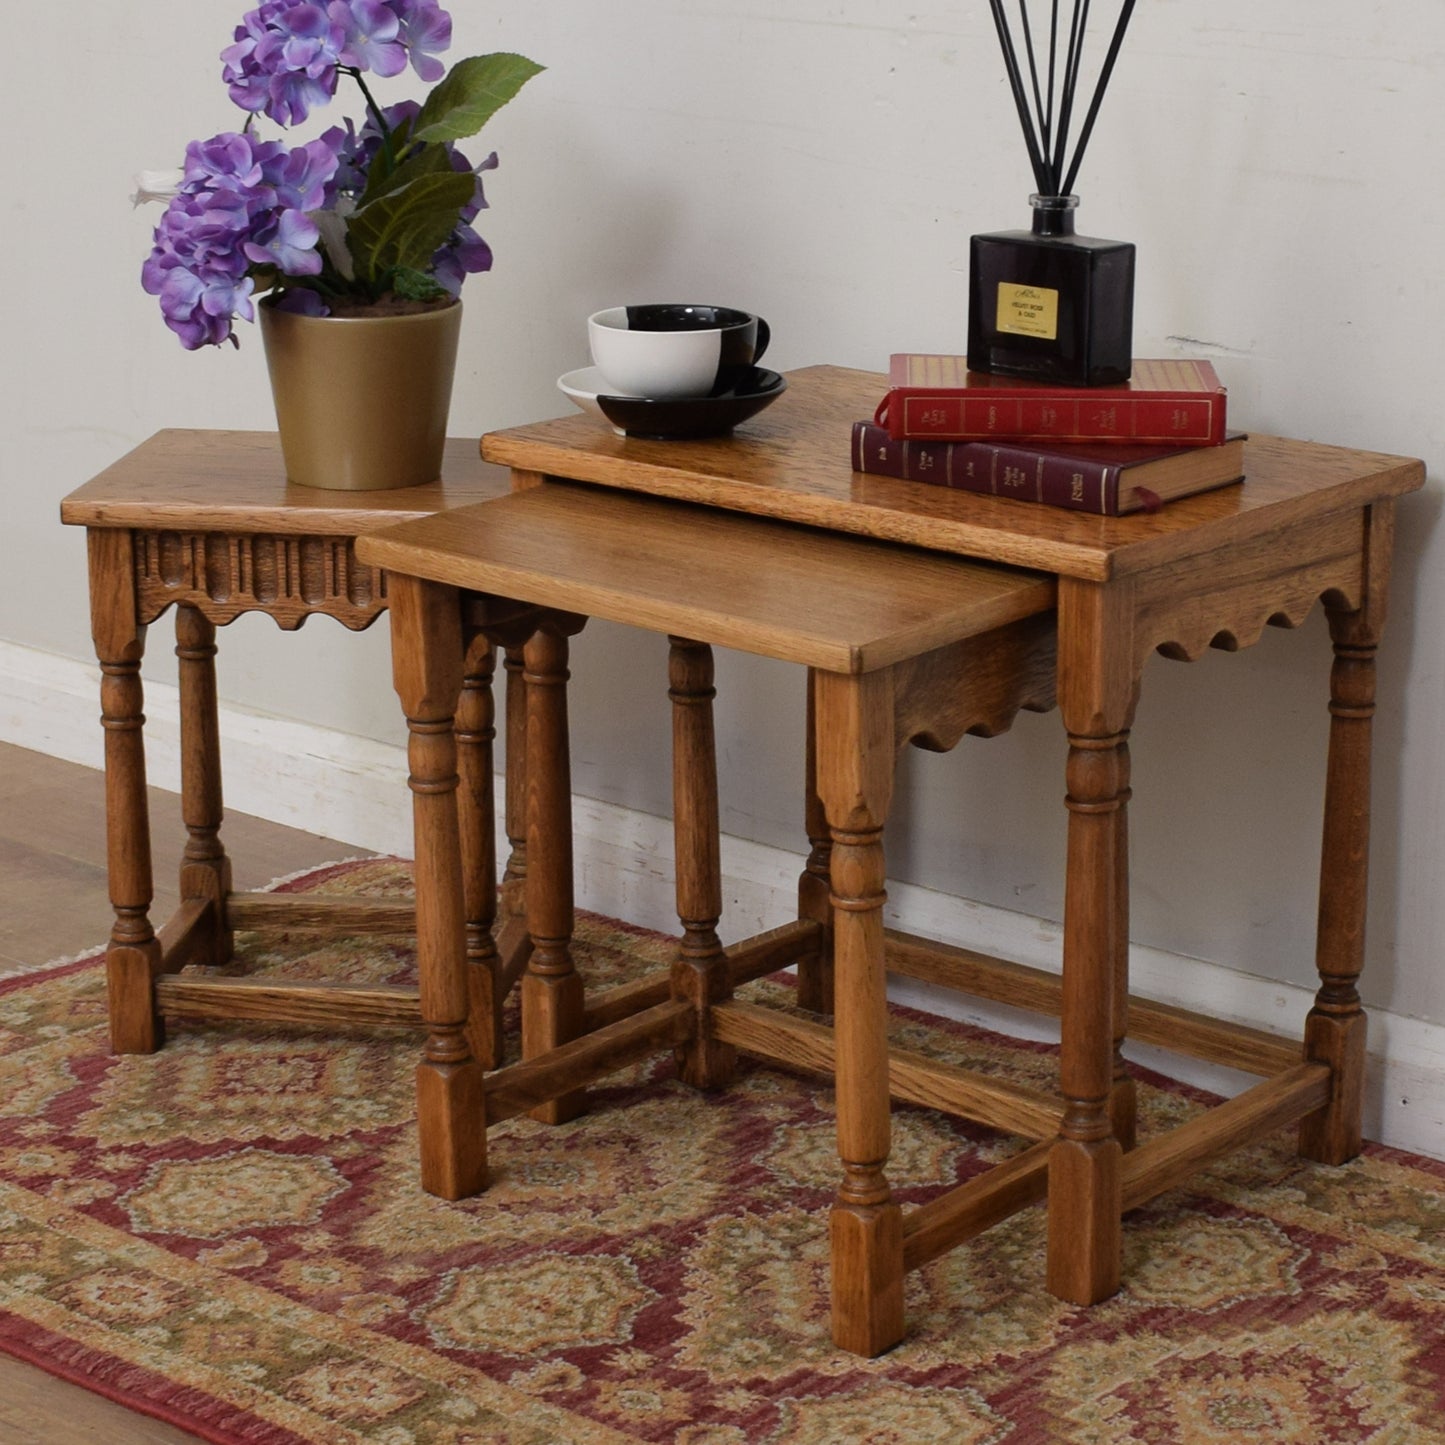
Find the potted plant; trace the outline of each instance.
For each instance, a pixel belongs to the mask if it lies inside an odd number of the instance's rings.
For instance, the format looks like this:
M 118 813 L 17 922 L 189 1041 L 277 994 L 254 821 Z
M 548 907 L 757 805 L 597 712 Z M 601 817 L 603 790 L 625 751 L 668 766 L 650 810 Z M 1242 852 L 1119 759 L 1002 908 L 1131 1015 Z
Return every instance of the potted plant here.
M 164 320 L 188 349 L 237 341 L 234 322 L 260 317 L 288 477 L 301 484 L 349 488 L 407 486 L 438 476 L 460 321 L 460 288 L 467 274 L 490 269 L 493 254 L 471 224 L 485 203 L 480 175 L 497 165 L 495 152 L 474 166 L 455 145 L 474 134 L 542 68 L 519 54 L 474 55 L 446 70 L 436 56 L 451 43 L 451 18 L 434 0 L 268 0 L 245 14 L 221 60 L 232 101 L 249 113 L 243 127 L 187 146 L 184 168 L 166 181 L 143 175 L 139 197 L 168 200 L 141 276 L 145 290 L 158 297 Z M 300 147 L 258 136 L 258 116 L 286 129 L 329 102 L 343 79 L 356 85 L 366 108 L 360 127 L 350 119 Z M 364 76 L 395 77 L 409 66 L 433 87 L 423 100 L 379 106 Z

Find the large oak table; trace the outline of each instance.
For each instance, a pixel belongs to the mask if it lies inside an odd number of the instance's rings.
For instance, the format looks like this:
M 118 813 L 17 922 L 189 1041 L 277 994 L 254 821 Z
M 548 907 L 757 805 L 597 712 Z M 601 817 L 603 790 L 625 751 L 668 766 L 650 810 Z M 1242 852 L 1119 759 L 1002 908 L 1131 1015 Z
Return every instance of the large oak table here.
M 1121 1282 L 1121 1215 L 1184 1179 L 1202 1163 L 1284 1124 L 1300 1123 L 1300 1151 L 1313 1160 L 1341 1164 L 1360 1149 L 1366 1022 L 1356 985 L 1363 961 L 1375 659 L 1385 615 L 1396 499 L 1424 483 L 1420 461 L 1262 435 L 1247 442 L 1245 483 L 1169 504 L 1156 514 L 1110 519 L 859 474 L 849 469 L 850 424 L 870 416 L 887 383 L 875 374 L 818 366 L 790 373 L 786 395 L 729 439 L 676 443 L 625 438 L 581 414 L 486 435 L 482 455 L 512 468 L 518 489 L 563 479 L 885 540 L 1050 574 L 1057 580 L 1057 702 L 1069 744 L 1066 778 L 1067 876 L 1061 977 L 898 936 L 889 941 L 888 968 L 992 998 L 1056 1012 L 1063 1019 L 1058 1132 L 979 1181 L 915 1212 L 894 1238 L 898 1269 L 918 1265 L 992 1220 L 1048 1193 L 1048 1288 L 1081 1305 L 1107 1298 Z M 1190 661 L 1212 646 L 1232 651 L 1256 643 L 1267 625 L 1296 626 L 1322 600 L 1333 642 L 1317 950 L 1320 987 L 1299 1041 L 1128 998 L 1128 741 L 1147 658 L 1155 651 Z M 1136 1140 L 1134 1088 L 1119 1050 L 1126 1035 L 1254 1072 L 1263 1082 L 1156 1139 Z M 880 958 L 863 986 L 839 987 L 837 1036 L 876 1051 L 885 1026 Z M 877 1110 L 875 1086 L 838 1057 L 840 1109 Z M 859 797 L 854 829 L 881 833 L 888 794 Z M 884 1179 L 866 1207 L 881 1217 L 894 1210 Z

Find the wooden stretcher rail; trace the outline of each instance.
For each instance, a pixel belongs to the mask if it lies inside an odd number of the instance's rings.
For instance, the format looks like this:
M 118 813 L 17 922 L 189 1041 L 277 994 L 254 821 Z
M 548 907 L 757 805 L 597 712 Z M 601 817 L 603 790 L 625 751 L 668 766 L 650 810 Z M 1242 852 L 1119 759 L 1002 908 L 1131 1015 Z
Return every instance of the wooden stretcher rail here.
M 519 915 L 508 915 L 494 931 L 494 939 L 499 961 L 499 977 L 498 992 L 505 998 L 524 970 L 532 952 L 532 940 L 526 928 L 525 918 Z
M 916 1269 L 1030 1205 L 1046 1198 L 1048 1157 L 1054 1141 L 1044 1139 L 993 1168 L 904 1215 L 903 1222 L 905 1271 Z
M 735 988 L 816 954 L 821 946 L 822 927 L 812 920 L 796 920 L 725 948 L 731 985 Z M 600 993 L 587 1003 L 584 1012 L 584 1027 L 587 1032 L 603 1027 L 670 998 L 670 971 L 664 968 L 637 980 Z
M 157 937 L 161 953 L 160 973 L 175 974 L 189 965 L 207 962 L 213 941 L 213 902 L 208 899 L 189 899 L 182 902 L 176 912 L 158 932 Z
M 886 934 L 887 968 L 893 973 L 1025 1010 L 1055 1017 L 1061 1016 L 1061 982 L 1057 974 L 889 929 Z M 1300 1062 L 1300 1041 L 1130 995 L 1128 1031 L 1129 1039 L 1236 1068 L 1262 1077 L 1272 1077 Z
M 1000 1081 L 905 1050 L 889 1049 L 889 1087 L 893 1098 L 982 1122 L 1003 1131 L 1037 1139 L 1055 1135 L 1063 1114 L 1063 1104 L 1053 1096 Z M 748 1052 L 790 1066 L 828 1075 L 835 1073 L 836 1045 L 831 1027 L 750 1004 L 728 1002 L 715 1006 L 711 1013 L 716 1038 Z
M 654 1051 L 683 1042 L 692 1035 L 694 1015 L 690 1003 L 670 1000 L 566 1043 L 534 1059 L 510 1065 L 485 1077 L 486 1125 L 498 1123 L 578 1089 Z
M 818 954 L 822 946 L 823 932 L 821 925 L 813 920 L 795 920 L 729 946 L 725 949 L 732 986 L 736 987 Z
M 164 976 L 156 980 L 157 1004 L 162 1013 L 214 1021 L 239 1020 L 281 1022 L 313 1026 L 381 1026 L 420 1027 L 421 1017 L 416 987 L 405 985 L 363 985 L 321 981 L 303 983 L 251 977 L 185 976 Z
M 339 934 L 415 934 L 415 909 L 405 901 L 320 898 L 314 896 L 243 892 L 230 894 L 225 902 L 228 924 L 239 931 L 283 927 L 298 930 L 322 930 Z
M 1123 1211 L 1133 1209 L 1182 1182 L 1205 1164 L 1326 1106 L 1331 1099 L 1332 1077 L 1330 1066 L 1320 1063 L 1299 1063 L 1279 1076 L 1262 1083 L 1157 1138 L 1149 1140 L 1124 1157 L 1122 1165 Z

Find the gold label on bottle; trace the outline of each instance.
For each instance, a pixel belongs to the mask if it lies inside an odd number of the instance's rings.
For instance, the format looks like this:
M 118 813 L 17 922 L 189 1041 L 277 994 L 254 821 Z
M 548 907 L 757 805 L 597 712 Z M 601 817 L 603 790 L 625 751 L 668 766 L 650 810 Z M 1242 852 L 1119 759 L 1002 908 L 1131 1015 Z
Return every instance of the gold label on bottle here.
M 1026 336 L 1049 340 L 1057 340 L 1059 292 L 1053 289 L 1000 282 L 998 289 L 996 328 L 1001 333 Z

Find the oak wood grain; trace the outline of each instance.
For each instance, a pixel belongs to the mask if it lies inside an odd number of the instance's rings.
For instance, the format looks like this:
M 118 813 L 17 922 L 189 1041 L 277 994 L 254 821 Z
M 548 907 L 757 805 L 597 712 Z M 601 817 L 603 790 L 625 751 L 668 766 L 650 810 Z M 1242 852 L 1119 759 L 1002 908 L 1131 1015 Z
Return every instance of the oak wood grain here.
M 723 512 L 551 482 L 481 507 L 444 513 L 358 539 L 358 555 L 374 565 L 455 585 L 838 672 L 869 671 L 1052 608 L 1054 584 L 1045 578 L 798 528 L 775 526 Z
M 904 1215 L 903 1223 L 905 1271 L 919 1268 L 1022 1209 L 1046 1198 L 1050 1140 L 1032 1145 L 1006 1161 Z
M 523 649 L 526 708 L 526 836 L 527 840 L 526 911 L 532 947 L 520 988 L 522 1059 L 532 1060 L 579 1036 L 583 1028 L 585 989 L 571 952 L 574 920 L 573 830 L 567 696 L 569 646 L 565 630 L 549 626 L 534 633 Z M 582 1091 L 548 1097 L 531 1114 L 542 1123 L 559 1124 L 574 1118 L 586 1105 Z
M 1057 1128 L 1063 1107 L 1055 1097 L 1036 1090 L 1003 1082 L 961 1067 L 934 1060 L 915 1052 L 894 1047 L 888 1050 L 887 1085 L 891 1098 L 963 1117 L 1030 1138 L 1052 1137 Z M 837 1072 L 837 1041 L 831 1027 L 756 1005 L 733 1001 L 714 1008 L 716 1036 L 750 1053 L 790 1067 L 827 1075 Z
M 841 1181 L 831 1216 L 834 1342 L 873 1355 L 901 1337 L 904 1264 L 906 1233 L 887 1178 L 890 1084 L 898 1071 L 884 1032 L 883 840 L 896 743 L 951 747 L 963 731 L 1001 731 L 1018 707 L 1057 704 L 1070 742 L 1066 779 L 1069 832 L 1062 977 L 1055 979 L 960 955 L 940 963 L 913 946 L 904 951 L 926 977 L 972 977 L 1014 1002 L 1026 996 L 1061 1016 L 1060 1098 L 1007 1099 L 1010 1125 L 1048 1135 L 1049 1289 L 1082 1305 L 1102 1300 L 1119 1286 L 1126 1178 L 1131 1199 L 1283 1120 L 1305 1118 L 1305 1150 L 1336 1162 L 1357 1145 L 1364 1021 L 1355 985 L 1362 932 L 1374 651 L 1383 614 L 1392 499 L 1423 484 L 1424 466 L 1411 459 L 1261 436 L 1247 446 L 1245 482 L 1124 519 L 1100 518 L 852 473 L 845 444 L 853 421 L 871 412 L 883 379 L 823 366 L 792 374 L 787 398 L 728 440 L 663 444 L 620 438 L 580 416 L 485 437 L 483 455 L 514 467 L 517 494 L 492 515 L 538 520 L 553 505 L 560 519 L 478 562 L 477 526 L 438 516 L 359 543 L 361 559 L 401 571 L 420 564 L 438 581 L 810 664 L 807 829 L 812 849 L 800 888 L 800 913 L 832 931 L 831 966 L 804 970 L 804 1000 L 816 1006 L 833 993 L 836 1030 L 758 1017 L 726 1001 L 713 1009 L 715 1035 L 836 1072 Z M 1270 625 L 1296 626 L 1321 599 L 1330 612 L 1336 659 L 1320 914 L 1320 991 L 1307 1030 L 1308 1066 L 1275 1037 L 1131 1001 L 1127 992 L 1129 739 L 1145 658 L 1156 649 L 1188 661 L 1209 647 L 1246 648 Z M 943 636 L 879 608 L 872 629 L 851 630 L 876 599 L 858 581 L 883 575 L 849 558 L 846 579 L 829 576 L 825 546 L 767 527 L 745 532 L 716 512 L 797 524 L 1046 572 L 1056 588 L 1052 601 Z M 1271 1074 L 1239 1104 L 1135 1150 L 1134 1087 L 1121 1053 L 1128 1031 Z M 1040 1191 L 1038 1160 L 977 1183 L 913 1230 L 929 1251 Z M 932 1067 L 907 1083 L 929 1103 L 979 1092 Z M 734 579 L 759 573 L 787 579 L 787 599 L 762 598 Z M 673 511 L 619 506 L 617 493 L 671 501 Z M 547 478 L 605 486 L 605 500 Z M 923 609 L 938 627 L 944 588 Z M 682 502 L 716 510 L 688 521 Z M 996 647 L 963 647 L 982 632 Z
M 1208 1162 L 1320 1109 L 1330 1101 L 1331 1069 L 1325 1064 L 1305 1061 L 1140 1146 L 1125 1157 L 1122 1167 L 1122 1208 L 1132 1209 L 1181 1182 Z
M 675 1051 L 679 1077 L 697 1089 L 718 1089 L 731 1082 L 737 1057 L 731 1046 L 715 1037 L 711 1008 L 732 995 L 729 964 L 717 932 L 722 910 L 721 844 L 713 706 L 715 696 L 713 655 L 710 646 L 674 636 L 669 639 L 669 696 L 672 706 L 672 759 L 675 896 L 681 932 L 671 972 L 672 997 L 689 1003 L 695 1014 L 691 1035 Z
M 1216 546 L 1231 546 L 1326 512 L 1413 490 L 1424 482 L 1424 467 L 1414 459 L 1255 435 L 1246 443 L 1245 482 L 1170 503 L 1157 513 L 1108 518 L 855 472 L 851 468 L 850 438 L 853 421 L 871 417 L 888 384 L 882 374 L 816 365 L 787 373 L 788 389 L 777 403 L 728 438 L 694 442 L 665 442 L 619 437 L 594 418 L 577 415 L 487 434 L 481 451 L 488 460 L 536 472 L 636 491 L 1095 580 L 1155 567 Z
M 280 893 L 231 893 L 225 904 L 231 926 L 236 929 L 257 930 L 281 928 L 372 935 L 406 935 L 415 930 L 415 907 L 409 900 L 320 898 Z
M 463 680 L 464 660 L 460 609 L 454 592 L 429 582 L 398 577 L 392 598 L 393 680 L 408 726 L 409 784 L 413 797 L 417 942 L 420 1006 L 427 1033 L 416 1076 L 422 1187 L 446 1200 L 467 1197 L 483 1188 L 487 1177 L 485 1131 L 475 1126 L 482 1117 L 482 1066 L 470 1051 L 466 1027 L 469 1000 L 465 974 L 465 920 L 459 819 L 456 797 L 459 781 L 454 722 Z
M 1058 1017 L 1062 1011 L 1062 983 L 1058 974 L 891 929 L 885 934 L 889 972 L 1031 1012 Z M 1262 1076 L 1282 1072 L 1300 1061 L 1300 1040 L 1130 994 L 1127 1002 L 1130 1039 Z
M 405 985 L 361 985 L 322 980 L 307 983 L 244 977 L 186 976 L 161 977 L 156 984 L 157 1003 L 164 1014 L 216 1021 L 241 1020 L 290 1023 L 318 1028 L 388 1026 L 418 1029 L 422 1021 L 417 988 Z
M 157 433 L 62 501 L 61 521 L 91 528 L 134 528 L 148 531 L 285 535 L 348 536 L 447 508 L 470 505 L 510 491 L 508 470 L 481 461 L 475 440 L 448 439 L 440 482 L 392 491 L 346 492 L 300 487 L 287 483 L 278 441 L 274 432 L 169 429 Z
M 811 920 L 796 920 L 723 948 L 730 990 L 789 966 L 811 960 L 820 948 L 821 929 Z M 591 995 L 584 1005 L 582 1031 L 589 1032 L 668 999 L 671 994 L 671 969 L 661 969 L 634 981 Z
M 217 905 L 208 898 L 187 898 L 157 934 L 161 952 L 160 973 L 177 973 L 191 964 L 211 964 L 213 960 Z
M 585 1085 L 638 1059 L 666 1047 L 683 1043 L 693 1031 L 693 1011 L 688 1002 L 669 1000 L 488 1075 L 486 1082 L 486 1125 L 495 1124 L 559 1098 L 577 1094 Z

